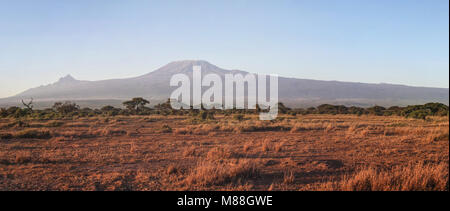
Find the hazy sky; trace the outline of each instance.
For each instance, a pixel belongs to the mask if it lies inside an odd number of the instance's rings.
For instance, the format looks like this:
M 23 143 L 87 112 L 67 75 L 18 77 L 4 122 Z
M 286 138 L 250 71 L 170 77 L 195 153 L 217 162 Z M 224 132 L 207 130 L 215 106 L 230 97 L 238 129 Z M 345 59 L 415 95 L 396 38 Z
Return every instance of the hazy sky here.
M 449 87 L 449 0 L 322 0 L 272 0 L 268 1 L 256 0 L 168 0 L 162 1 L 126 0 L 66 0 L 0 0 L 0 97 L 11 96 L 32 87 L 54 82 L 64 75 L 70 74 L 80 80 L 96 80 L 137 76 L 154 70 L 174 60 L 201 59 L 227 69 L 239 69 L 251 72 L 270 73 L 301 78 L 378 83 L 382 82 L 420 86 Z

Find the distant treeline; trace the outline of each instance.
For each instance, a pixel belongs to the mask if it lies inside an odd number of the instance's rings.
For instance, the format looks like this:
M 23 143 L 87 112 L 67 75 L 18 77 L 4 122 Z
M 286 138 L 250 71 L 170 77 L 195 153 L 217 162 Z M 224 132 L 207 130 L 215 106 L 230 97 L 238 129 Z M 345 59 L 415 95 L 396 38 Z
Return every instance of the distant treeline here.
M 368 115 L 387 116 L 391 116 L 395 115 L 410 118 L 424 119 L 428 116 L 449 116 L 449 108 L 447 105 L 440 103 L 428 103 L 424 105 L 412 105 L 404 107 L 394 106 L 387 108 L 380 106 L 375 106 L 367 108 L 355 107 L 356 106 L 348 107 L 341 105 L 331 105 L 327 104 L 321 105 L 317 107 L 313 107 L 306 109 L 289 109 L 287 108 L 285 112 L 289 113 L 298 114 L 343 114 Z
M 213 119 L 215 114 L 222 114 L 226 116 L 232 115 L 239 116 L 243 114 L 258 114 L 268 109 L 262 109 L 257 106 L 256 109 L 231 109 L 227 110 L 213 109 L 208 110 L 202 109 L 186 109 L 176 110 L 172 109 L 169 101 L 159 104 L 152 108 L 146 106 L 150 102 L 142 98 L 133 98 L 132 100 L 123 102 L 124 108 L 116 108 L 112 106 L 105 106 L 100 109 L 83 108 L 72 102 L 57 102 L 50 108 L 38 110 L 33 109 L 32 102 L 27 103 L 23 102 L 24 108 L 16 107 L 0 108 L 0 118 L 19 118 L 26 117 L 40 119 L 56 119 L 70 117 L 116 116 L 119 115 L 127 116 L 132 115 L 188 115 L 197 116 L 203 119 Z M 286 114 L 294 116 L 298 115 L 317 114 L 330 114 L 334 115 L 341 114 L 366 115 L 389 116 L 401 116 L 409 118 L 424 119 L 428 116 L 449 116 L 449 107 L 441 103 L 428 103 L 424 105 L 413 105 L 404 107 L 394 106 L 388 108 L 377 106 L 366 108 L 352 106 L 348 107 L 341 105 L 334 105 L 324 104 L 317 107 L 312 107 L 305 109 L 297 108 L 295 109 L 286 107 L 283 103 L 278 103 L 278 109 L 280 114 Z

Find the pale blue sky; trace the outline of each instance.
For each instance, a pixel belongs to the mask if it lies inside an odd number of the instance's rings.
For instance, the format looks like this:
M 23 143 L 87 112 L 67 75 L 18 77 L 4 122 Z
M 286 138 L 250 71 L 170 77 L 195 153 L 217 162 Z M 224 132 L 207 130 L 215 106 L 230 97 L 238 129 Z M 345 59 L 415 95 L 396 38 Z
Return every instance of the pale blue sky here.
M 449 0 L 443 0 L 282 0 L 170 0 L 166 1 L 122 0 L 66 0 L 0 0 L 0 97 L 11 96 L 32 87 L 50 83 L 69 73 L 80 80 L 96 80 L 137 76 L 154 70 L 170 61 L 189 59 L 202 59 L 227 69 L 239 69 L 252 72 L 276 74 L 301 78 L 378 83 L 382 82 L 420 86 L 449 88 Z

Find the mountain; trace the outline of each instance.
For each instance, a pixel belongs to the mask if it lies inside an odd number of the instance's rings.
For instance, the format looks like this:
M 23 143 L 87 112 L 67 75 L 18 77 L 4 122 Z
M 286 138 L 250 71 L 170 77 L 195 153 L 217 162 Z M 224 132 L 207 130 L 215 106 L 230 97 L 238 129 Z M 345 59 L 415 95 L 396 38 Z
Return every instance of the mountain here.
M 150 100 L 153 104 L 166 100 L 176 87 L 170 87 L 169 82 L 172 75 L 180 73 L 192 75 L 192 66 L 197 65 L 202 66 L 202 74 L 215 73 L 223 77 L 228 73 L 237 74 L 235 73 L 247 74 L 247 72 L 236 70 L 226 70 L 204 61 L 189 60 L 170 63 L 154 71 L 139 77 L 96 81 L 86 81 L 78 80 L 68 75 L 51 84 L 30 89 L 12 97 L 0 99 L 0 106 L 19 105 L 21 99 L 33 98 L 37 107 L 49 107 L 53 102 L 69 100 L 77 102 L 82 106 L 89 106 L 96 107 L 108 104 L 119 106 L 122 101 L 139 96 Z M 438 102 L 449 104 L 449 88 L 437 88 L 415 87 L 401 85 L 356 83 L 350 82 L 326 81 L 279 77 L 279 100 L 291 107 L 302 107 L 315 106 L 323 103 L 364 106 L 380 105 L 384 106 L 416 104 L 431 102 Z

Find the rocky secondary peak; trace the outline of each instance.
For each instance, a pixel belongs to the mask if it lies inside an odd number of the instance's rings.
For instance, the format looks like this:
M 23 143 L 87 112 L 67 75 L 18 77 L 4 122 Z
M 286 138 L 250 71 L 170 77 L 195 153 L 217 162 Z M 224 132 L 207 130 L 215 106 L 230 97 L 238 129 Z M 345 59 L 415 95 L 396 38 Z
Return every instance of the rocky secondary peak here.
M 65 76 L 60 78 L 56 83 L 59 84 L 72 83 L 77 81 L 74 77 L 69 74 Z

